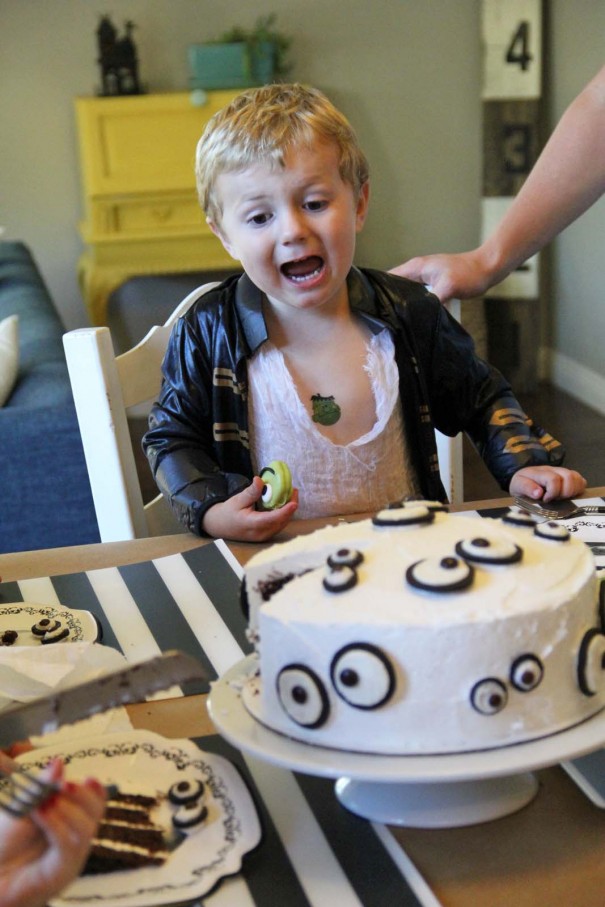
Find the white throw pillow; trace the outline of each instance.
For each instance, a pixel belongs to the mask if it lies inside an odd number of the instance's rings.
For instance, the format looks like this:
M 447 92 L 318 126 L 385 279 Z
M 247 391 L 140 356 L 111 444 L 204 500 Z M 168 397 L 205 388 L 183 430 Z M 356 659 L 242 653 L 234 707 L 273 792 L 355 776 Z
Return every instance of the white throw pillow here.
M 0 406 L 4 405 L 12 392 L 17 377 L 19 362 L 19 348 L 18 315 L 11 315 L 0 322 Z

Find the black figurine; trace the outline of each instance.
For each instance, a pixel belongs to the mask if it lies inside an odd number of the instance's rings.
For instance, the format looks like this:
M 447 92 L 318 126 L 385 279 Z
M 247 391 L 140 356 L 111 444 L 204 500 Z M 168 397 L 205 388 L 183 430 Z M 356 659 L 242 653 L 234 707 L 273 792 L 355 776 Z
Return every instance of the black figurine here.
M 133 95 L 142 93 L 138 75 L 138 62 L 135 45 L 132 39 L 132 33 L 135 27 L 134 23 L 130 20 L 125 23 L 126 35 L 118 39 L 118 33 L 109 16 L 103 15 L 100 20 L 97 30 L 97 39 L 99 51 L 98 63 L 101 69 L 102 88 L 100 93 L 104 96 Z

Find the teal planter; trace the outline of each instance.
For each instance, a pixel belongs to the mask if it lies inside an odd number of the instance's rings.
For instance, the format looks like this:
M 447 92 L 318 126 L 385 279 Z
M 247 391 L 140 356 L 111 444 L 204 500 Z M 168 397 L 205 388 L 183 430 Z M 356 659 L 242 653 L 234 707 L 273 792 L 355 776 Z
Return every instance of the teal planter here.
M 188 56 L 190 72 L 190 85 L 192 89 L 222 89 L 258 86 L 272 81 L 274 70 L 274 45 L 270 42 L 261 42 L 251 47 L 244 42 L 199 44 L 189 45 Z

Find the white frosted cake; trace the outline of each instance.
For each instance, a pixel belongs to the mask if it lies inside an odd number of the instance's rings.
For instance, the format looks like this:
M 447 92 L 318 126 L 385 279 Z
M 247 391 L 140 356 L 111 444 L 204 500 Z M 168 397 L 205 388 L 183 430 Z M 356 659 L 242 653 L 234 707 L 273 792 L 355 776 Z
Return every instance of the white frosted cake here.
M 390 754 L 438 754 L 499 747 L 552 734 L 580 722 L 605 707 L 605 622 L 592 552 L 560 523 L 542 523 L 514 508 L 502 520 L 452 515 L 432 502 L 412 502 L 379 512 L 372 520 L 335 526 L 273 546 L 252 558 L 246 568 L 242 597 L 249 609 L 250 632 L 258 658 L 259 672 L 243 686 L 244 702 L 255 718 L 276 731 L 311 744 L 350 751 Z

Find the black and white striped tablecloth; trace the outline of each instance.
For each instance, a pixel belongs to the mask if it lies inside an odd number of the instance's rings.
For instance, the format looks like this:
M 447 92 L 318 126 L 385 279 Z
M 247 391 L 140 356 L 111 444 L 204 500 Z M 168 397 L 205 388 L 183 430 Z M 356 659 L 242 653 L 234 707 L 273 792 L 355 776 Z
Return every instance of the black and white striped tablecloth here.
M 204 902 L 213 907 L 303 907 L 384 907 L 387 903 L 404 907 L 437 907 L 440 903 L 385 826 L 363 820 L 347 812 L 337 801 L 331 780 L 293 773 L 238 752 L 217 735 L 197 740 L 202 749 L 224 754 L 241 769 L 255 798 L 264 827 L 262 846 L 245 858 L 242 873 L 226 881 Z M 222 541 L 218 541 L 190 551 L 132 565 L 0 584 L 0 603 L 24 601 L 46 605 L 61 605 L 93 612 L 102 628 L 103 643 L 121 651 L 128 660 L 141 660 L 173 648 L 190 653 L 204 664 L 209 680 L 215 680 L 252 650 L 245 634 L 246 624 L 239 602 L 241 568 Z M 594 548 L 601 545 L 605 527 L 592 521 L 578 533 Z M 209 691 L 209 683 L 183 686 L 185 695 Z M 503 516 L 505 509 L 481 511 L 480 516 Z
M 213 907 L 335 907 L 383 907 L 390 903 L 399 907 L 438 907 L 438 901 L 386 827 L 350 815 L 336 800 L 332 781 L 291 772 L 240 753 L 217 735 L 196 740 L 202 749 L 226 755 L 241 771 L 251 789 L 261 817 L 265 836 L 259 848 L 245 858 L 241 874 L 226 880 L 203 903 Z M 252 650 L 245 636 L 246 623 L 238 601 L 241 569 L 223 542 L 219 541 L 187 552 L 132 565 L 0 584 L 0 603 L 25 601 L 45 605 L 61 605 L 93 612 L 102 628 L 103 643 L 121 651 L 128 660 L 141 660 L 168 649 L 180 649 L 196 657 L 205 665 L 210 681 L 218 677 Z M 185 694 L 208 692 L 208 684 L 191 684 L 182 688 Z

